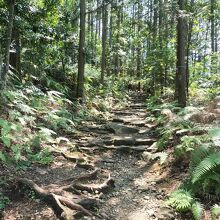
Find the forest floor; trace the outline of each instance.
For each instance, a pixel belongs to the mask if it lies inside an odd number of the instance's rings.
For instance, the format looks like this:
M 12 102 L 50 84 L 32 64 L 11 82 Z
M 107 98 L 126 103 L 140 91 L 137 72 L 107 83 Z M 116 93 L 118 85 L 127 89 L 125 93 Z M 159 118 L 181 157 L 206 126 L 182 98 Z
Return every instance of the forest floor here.
M 163 165 L 162 167 L 158 161 L 150 161 L 143 157 L 143 152 L 151 152 L 154 150 L 151 146 L 156 140 L 153 134 L 154 124 L 148 124 L 145 119 L 148 114 L 146 109 L 145 102 L 146 97 L 139 94 L 131 96 L 127 106 L 121 109 L 113 109 L 108 120 L 84 121 L 81 125 L 77 133 L 71 138 L 78 149 L 71 154 L 63 153 L 67 149 L 59 149 L 63 152 L 54 152 L 55 159 L 50 166 L 35 166 L 28 169 L 23 173 L 21 183 L 27 185 L 32 188 L 35 192 L 19 186 L 15 184 L 14 188 L 10 186 L 8 192 L 11 202 L 3 212 L 2 219 L 7 220 L 11 220 L 15 219 L 20 220 L 38 219 L 51 220 L 59 219 L 50 205 L 51 203 L 39 196 L 38 190 L 34 184 L 45 189 L 53 188 L 52 193 L 67 198 L 77 197 L 76 201 L 82 201 L 82 197 L 91 199 L 90 203 L 95 200 L 95 207 L 92 208 L 83 203 L 79 203 L 86 209 L 86 211 L 79 208 L 77 212 L 71 212 L 71 214 L 77 214 L 75 219 L 145 220 L 162 219 L 191 219 L 190 216 L 181 217 L 171 209 L 164 202 L 171 191 L 179 186 L 185 175 L 186 169 L 177 164 L 172 167 Z M 74 191 L 66 190 L 62 186 L 68 185 L 74 178 L 81 181 L 74 185 Z M 64 204 L 68 206 L 67 203 L 62 201 L 58 206 L 65 211 Z M 98 175 L 96 178 L 90 174 L 94 172 Z M 25 182 L 26 179 L 34 181 L 32 182 Z M 83 174 L 89 174 L 88 177 Z

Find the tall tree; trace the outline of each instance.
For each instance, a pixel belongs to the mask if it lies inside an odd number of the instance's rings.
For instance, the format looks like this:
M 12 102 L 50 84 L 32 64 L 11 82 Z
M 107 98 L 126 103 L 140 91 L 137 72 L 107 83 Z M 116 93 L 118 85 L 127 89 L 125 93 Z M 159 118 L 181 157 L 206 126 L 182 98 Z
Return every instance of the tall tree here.
M 211 0 L 210 14 L 211 18 L 210 21 L 211 19 L 211 48 L 213 54 L 215 51 L 215 12 L 216 0 Z
M 102 85 L 104 82 L 104 78 L 106 71 L 106 54 L 107 38 L 107 34 L 108 12 L 108 6 L 103 3 L 102 8 L 102 50 L 101 67 L 101 81 Z
M 10 50 L 12 34 L 13 24 L 14 18 L 15 0 L 9 0 L 7 1 L 8 5 L 8 23 L 7 34 L 6 45 L 5 60 L 4 58 L 5 65 L 3 70 L 1 74 L 0 85 L 0 90 L 3 90 L 5 88 L 7 76 L 8 75 L 10 59 Z
M 186 105 L 186 63 L 185 59 L 186 53 L 186 35 L 187 29 L 186 31 L 185 11 L 184 12 L 185 6 L 185 0 L 178 0 L 179 11 L 178 15 L 177 28 L 177 58 L 176 77 L 176 94 L 178 99 L 178 103 L 181 107 L 185 107 Z
M 141 32 L 140 34 L 141 30 L 141 25 L 142 21 L 141 23 L 142 11 L 142 0 L 139 0 L 138 3 L 138 17 L 137 15 L 138 19 L 137 30 L 139 36 L 137 48 L 137 77 L 139 81 L 138 84 L 138 89 L 140 92 L 141 88 L 140 80 L 141 74 Z
M 80 0 L 80 31 L 79 46 L 78 65 L 78 73 L 77 84 L 77 88 L 76 97 L 82 101 L 84 94 L 84 81 L 85 63 L 85 32 L 86 14 L 86 5 L 85 0 Z

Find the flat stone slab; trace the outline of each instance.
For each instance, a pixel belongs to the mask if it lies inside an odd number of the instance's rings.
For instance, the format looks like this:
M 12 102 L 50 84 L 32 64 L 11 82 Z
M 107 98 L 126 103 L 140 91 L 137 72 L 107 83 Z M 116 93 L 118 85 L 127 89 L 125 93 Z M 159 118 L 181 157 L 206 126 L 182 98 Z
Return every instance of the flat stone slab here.
M 145 149 L 152 145 L 152 144 L 157 141 L 153 138 L 133 136 L 134 135 L 129 135 L 125 136 L 108 136 L 104 137 L 101 139 L 95 139 L 91 140 L 86 143 L 85 142 L 78 143 L 79 146 L 89 147 L 89 146 L 93 147 L 100 146 L 100 147 L 104 145 L 107 146 L 126 146 L 130 148 L 131 149 L 132 147 L 136 148 L 140 146 L 144 146 L 146 147 L 141 147 L 141 149 Z
M 118 135 L 123 134 L 134 134 L 139 132 L 139 129 L 132 127 L 127 126 L 118 124 L 116 123 L 110 123 L 105 126 L 108 131 L 109 129 L 109 131 L 114 133 Z
M 128 107 L 138 109 L 145 108 L 147 107 L 146 104 L 143 104 L 137 103 L 139 104 L 133 104 Z
M 126 145 L 130 146 L 135 144 L 135 139 L 132 137 L 118 137 L 114 138 L 113 144 L 116 146 L 122 145 Z
M 112 145 L 108 146 L 104 145 L 101 147 L 108 149 L 118 150 L 125 151 L 133 150 L 134 151 L 142 152 L 147 150 L 149 146 L 145 146 L 147 145 L 143 146 L 144 145 L 140 146 L 134 146 L 122 145 L 118 146 Z
M 141 118 L 137 116 L 131 117 L 133 116 L 125 116 L 123 117 L 117 117 L 112 119 L 112 122 L 124 123 L 126 125 L 132 125 L 140 127 L 144 127 L 146 123 L 147 122 L 143 119 L 139 119 Z
M 136 138 L 135 141 L 135 145 L 152 145 L 155 141 L 156 143 L 156 140 L 152 138 Z

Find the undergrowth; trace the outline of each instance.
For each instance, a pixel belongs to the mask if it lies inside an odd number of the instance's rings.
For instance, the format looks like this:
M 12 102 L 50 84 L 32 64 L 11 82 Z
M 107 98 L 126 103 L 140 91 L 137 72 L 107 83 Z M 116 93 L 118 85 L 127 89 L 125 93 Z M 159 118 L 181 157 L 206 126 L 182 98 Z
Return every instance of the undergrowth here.
M 171 206 L 181 213 L 190 212 L 193 214 L 194 219 L 199 220 L 203 219 L 205 212 L 209 212 L 213 220 L 217 219 L 220 215 L 220 208 L 219 204 L 220 194 L 220 153 L 219 149 L 220 145 L 220 127 L 206 126 L 207 127 L 196 124 L 191 121 L 189 115 L 198 110 L 193 107 L 187 107 L 179 110 L 175 103 L 171 103 L 167 104 L 154 97 L 148 101 L 148 109 L 151 114 L 147 119 L 156 124 L 155 133 L 158 138 L 156 145 L 158 151 L 164 154 L 168 148 L 173 149 L 174 161 L 178 161 L 183 164 L 187 161 L 188 167 L 188 175 L 180 187 L 172 193 L 166 203 Z M 163 115 L 162 114 L 163 109 L 167 109 L 176 117 L 169 118 Z

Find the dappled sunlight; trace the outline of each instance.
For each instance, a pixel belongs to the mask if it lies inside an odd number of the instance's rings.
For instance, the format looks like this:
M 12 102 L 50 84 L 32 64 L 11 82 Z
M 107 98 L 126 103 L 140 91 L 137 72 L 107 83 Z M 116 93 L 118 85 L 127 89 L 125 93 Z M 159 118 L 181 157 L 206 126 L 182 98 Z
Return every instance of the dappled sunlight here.
M 220 215 L 220 55 L 220 27 L 219 22 L 220 8 L 219 0 L 204 1 L 200 0 L 62 0 L 51 1 L 41 0 L 0 0 L 0 219 L 5 220 L 84 220 L 186 220 L 219 219 Z

